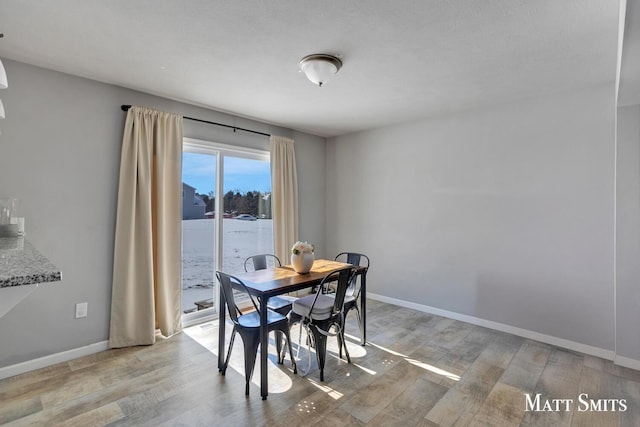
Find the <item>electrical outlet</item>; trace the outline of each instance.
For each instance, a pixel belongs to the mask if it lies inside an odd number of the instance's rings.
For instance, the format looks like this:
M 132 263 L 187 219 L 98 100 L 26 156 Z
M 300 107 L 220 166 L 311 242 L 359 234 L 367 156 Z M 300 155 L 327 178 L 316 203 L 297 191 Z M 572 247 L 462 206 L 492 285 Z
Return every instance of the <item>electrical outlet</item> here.
M 84 303 L 80 303 L 76 304 L 75 309 L 75 317 L 76 319 L 80 318 L 87 317 L 88 307 L 88 303 L 86 302 L 82 302 Z

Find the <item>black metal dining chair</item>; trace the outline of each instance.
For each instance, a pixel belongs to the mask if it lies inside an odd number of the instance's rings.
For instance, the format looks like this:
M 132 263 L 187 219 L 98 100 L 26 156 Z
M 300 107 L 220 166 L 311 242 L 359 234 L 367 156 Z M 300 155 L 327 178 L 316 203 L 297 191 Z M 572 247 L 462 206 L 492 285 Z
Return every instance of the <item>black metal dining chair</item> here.
M 269 268 L 281 267 L 282 265 L 279 258 L 275 255 L 271 254 L 258 254 L 245 258 L 244 265 L 245 272 L 252 271 L 263 270 Z M 292 301 L 296 298 L 286 295 L 270 297 L 267 303 L 267 308 L 285 316 L 292 310 Z M 276 349 L 279 356 L 282 350 L 282 335 L 276 331 Z
M 300 335 L 302 328 L 306 328 L 309 347 L 309 365 L 311 360 L 310 355 L 311 346 L 315 347 L 317 361 L 320 371 L 320 380 L 324 382 L 324 369 L 326 357 L 327 336 L 337 336 L 339 351 L 339 355 L 341 359 L 343 346 L 348 363 L 351 363 L 350 357 L 344 337 L 344 317 L 343 304 L 347 289 L 355 271 L 354 267 L 347 267 L 330 272 L 322 280 L 315 294 L 299 298 L 294 301 L 292 310 L 289 316 L 291 324 L 300 322 Z M 335 294 L 330 297 L 327 293 L 330 282 L 337 282 Z M 301 334 L 298 344 L 298 354 L 301 345 Z M 310 370 L 308 365 L 305 375 Z M 330 332 L 333 327 L 336 332 Z
M 359 267 L 364 267 L 365 271 L 362 273 L 354 274 L 350 282 L 345 296 L 344 307 L 344 312 L 345 322 L 348 312 L 355 309 L 359 327 L 362 331 L 362 319 L 359 306 L 359 302 L 361 287 L 360 278 L 362 274 L 366 274 L 370 264 L 369 256 L 360 253 L 352 252 L 340 252 L 333 260 L 343 262 Z
M 276 255 L 268 254 L 259 254 L 245 258 L 244 265 L 245 272 L 261 270 L 268 268 L 281 267 L 282 265 L 279 259 Z M 270 298 L 267 303 L 267 307 L 272 310 L 284 315 L 288 314 L 292 307 L 292 302 L 296 297 L 282 296 L 275 296 Z
M 272 254 L 259 254 L 245 258 L 244 265 L 245 272 L 263 270 L 268 268 L 281 267 L 282 265 L 278 257 Z M 292 301 L 296 298 L 285 296 L 270 297 L 267 303 L 267 307 L 272 310 L 284 315 L 288 314 L 292 307 Z
M 226 301 L 229 315 L 234 325 L 226 358 L 220 372 L 225 375 L 232 351 L 236 334 L 240 335 L 244 345 L 245 379 L 246 383 L 245 394 L 249 396 L 249 387 L 254 370 L 258 347 L 260 343 L 260 318 L 258 306 L 247 290 L 246 286 L 239 278 L 217 271 L 216 276 L 221 286 L 221 292 Z M 287 317 L 271 310 L 267 310 L 267 327 L 269 332 L 276 331 L 285 335 L 287 341 L 294 373 L 297 373 L 297 368 L 291 345 L 289 321 Z M 247 294 L 254 307 L 255 311 L 243 314 L 235 303 L 234 289 Z M 281 358 L 279 351 L 277 357 L 279 365 L 284 363 L 284 352 Z M 260 351 L 267 351 L 266 348 Z M 278 337 L 275 342 L 279 342 Z
M 244 268 L 245 272 L 252 271 L 261 270 L 269 268 L 280 267 L 282 266 L 280 259 L 275 255 L 266 253 L 264 254 L 260 254 L 254 255 L 247 257 L 244 261 Z

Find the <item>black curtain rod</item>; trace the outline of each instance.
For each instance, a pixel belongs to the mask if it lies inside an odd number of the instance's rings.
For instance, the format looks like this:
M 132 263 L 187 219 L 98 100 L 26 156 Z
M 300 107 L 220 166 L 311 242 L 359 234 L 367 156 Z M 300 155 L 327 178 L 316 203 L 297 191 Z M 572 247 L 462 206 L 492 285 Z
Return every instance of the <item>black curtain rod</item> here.
M 183 116 L 183 119 L 214 125 L 228 128 L 233 129 L 234 133 L 237 130 L 261 135 L 269 137 L 271 136 L 270 134 L 243 128 L 219 123 L 200 119 Z M 126 112 L 131 108 L 131 105 L 121 105 L 121 109 Z

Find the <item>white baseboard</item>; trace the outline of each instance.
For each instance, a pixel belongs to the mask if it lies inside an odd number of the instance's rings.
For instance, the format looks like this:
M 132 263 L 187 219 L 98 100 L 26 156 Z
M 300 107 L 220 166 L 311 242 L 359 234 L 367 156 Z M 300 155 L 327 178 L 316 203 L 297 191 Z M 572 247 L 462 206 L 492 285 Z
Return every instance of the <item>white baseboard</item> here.
M 68 361 L 80 357 L 96 353 L 107 350 L 109 348 L 108 341 L 103 341 L 67 351 L 66 351 L 8 366 L 0 368 L 0 379 L 8 378 L 19 374 L 46 367 L 59 363 Z
M 540 333 L 496 322 L 420 304 L 397 299 L 367 292 L 367 298 L 423 312 L 457 320 L 476 325 L 526 338 L 578 352 L 614 361 L 615 364 L 630 367 L 634 369 L 640 369 L 640 361 L 632 359 L 616 357 L 614 351 L 599 348 Z
M 625 367 L 640 371 L 640 361 L 638 360 L 616 355 L 614 359 L 614 364 L 624 367 Z

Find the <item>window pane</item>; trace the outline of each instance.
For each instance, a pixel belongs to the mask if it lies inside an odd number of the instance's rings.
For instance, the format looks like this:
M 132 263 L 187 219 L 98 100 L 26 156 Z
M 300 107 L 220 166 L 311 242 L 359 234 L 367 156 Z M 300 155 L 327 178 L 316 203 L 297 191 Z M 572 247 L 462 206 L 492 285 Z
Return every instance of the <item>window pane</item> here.
M 270 163 L 267 161 L 225 156 L 224 161 L 224 192 L 223 249 L 222 270 L 231 274 L 244 271 L 243 262 L 249 256 L 262 253 L 273 253 L 273 243 L 271 209 L 271 190 Z
M 215 232 L 215 223 L 213 219 L 215 202 L 214 193 L 216 178 L 216 156 L 209 154 L 183 152 L 183 201 L 182 210 L 183 214 L 182 227 L 182 306 L 183 314 L 208 309 L 215 312 L 214 298 L 215 294 L 215 258 L 214 254 Z

